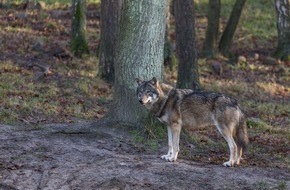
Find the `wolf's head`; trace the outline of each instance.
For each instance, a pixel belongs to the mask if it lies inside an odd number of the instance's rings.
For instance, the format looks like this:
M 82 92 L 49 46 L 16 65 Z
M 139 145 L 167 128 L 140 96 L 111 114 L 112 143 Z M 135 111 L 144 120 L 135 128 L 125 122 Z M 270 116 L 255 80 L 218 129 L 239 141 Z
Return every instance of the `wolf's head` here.
M 149 107 L 152 105 L 156 102 L 157 102 L 160 96 L 160 88 L 158 80 L 154 77 L 151 80 L 147 81 L 143 81 L 137 78 L 136 77 L 136 81 L 138 84 L 137 91 L 137 95 L 138 99 L 141 104 L 147 106 L 145 107 Z

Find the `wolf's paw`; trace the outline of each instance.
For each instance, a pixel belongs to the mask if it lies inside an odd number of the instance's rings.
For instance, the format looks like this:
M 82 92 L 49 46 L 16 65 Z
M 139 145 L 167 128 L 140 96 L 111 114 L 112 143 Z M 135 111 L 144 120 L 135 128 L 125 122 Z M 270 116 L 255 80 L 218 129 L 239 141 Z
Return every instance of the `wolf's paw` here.
M 176 161 L 176 158 L 173 156 L 171 156 L 166 158 L 165 157 L 166 161 L 172 162 Z
M 166 155 L 161 156 L 161 158 L 167 160 L 165 161 L 173 162 L 177 160 L 178 151 L 177 153 L 175 153 L 170 152 Z
M 240 160 L 236 160 L 234 164 L 237 165 L 239 165 L 240 164 Z
M 162 154 L 161 159 L 165 159 L 169 157 L 169 155 L 163 155 Z
M 228 167 L 232 167 L 233 166 L 233 162 L 232 161 L 228 161 L 224 163 L 223 162 L 223 166 Z
M 161 159 L 163 159 L 168 160 L 166 159 L 172 156 L 172 153 L 167 153 L 169 154 L 163 155 L 162 154 Z

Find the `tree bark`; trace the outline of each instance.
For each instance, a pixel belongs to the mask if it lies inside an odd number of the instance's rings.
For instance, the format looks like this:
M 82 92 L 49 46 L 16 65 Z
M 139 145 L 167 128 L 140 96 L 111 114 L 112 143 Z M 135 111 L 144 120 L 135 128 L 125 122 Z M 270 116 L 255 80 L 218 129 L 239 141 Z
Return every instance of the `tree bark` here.
M 139 103 L 136 96 L 136 90 L 137 84 L 135 80 L 137 77 L 144 80 L 148 80 L 155 76 L 162 81 L 162 72 L 165 31 L 166 11 L 166 0 L 125 0 L 123 1 L 120 25 L 120 32 L 118 38 L 116 56 L 114 94 L 114 100 L 109 115 L 112 120 L 129 124 L 135 124 L 147 117 L 147 111 Z
M 194 11 L 194 2 L 191 0 L 174 0 L 174 10 L 176 29 L 176 50 L 178 61 L 178 69 L 177 88 L 187 88 L 196 90 L 200 88 L 198 69 L 197 59 L 196 58 L 195 35 L 194 25 L 195 20 Z
M 173 51 L 170 40 L 169 34 L 169 30 L 167 26 L 166 27 L 165 35 L 164 50 L 164 64 L 165 66 L 169 67 L 170 71 L 174 70 L 173 69 Z
M 101 24 L 100 22 L 101 33 L 99 49 L 99 76 L 103 79 L 104 79 L 108 82 L 114 82 L 115 75 L 114 68 L 115 60 L 114 58 L 116 50 L 116 44 L 119 26 L 121 10 L 122 2 L 122 0 L 102 0 L 101 3 Z
M 231 13 L 230 18 L 224 31 L 221 38 L 219 45 L 219 50 L 222 55 L 227 57 L 230 56 L 230 48 L 232 43 L 233 37 L 237 27 L 243 9 L 246 2 L 246 0 L 236 0 L 236 1 Z
M 167 9 L 166 24 L 165 35 L 164 52 L 164 65 L 169 67 L 170 71 L 174 70 L 173 69 L 173 51 L 170 40 L 170 20 L 171 16 L 170 9 L 172 8 L 170 8 L 172 4 L 171 0 L 167 0 Z
M 86 19 L 85 8 L 86 4 L 85 0 L 73 0 L 72 3 L 72 18 L 71 37 L 71 49 L 73 53 L 75 56 L 80 57 L 84 54 L 89 53 L 88 42 L 87 44 L 86 37 Z
M 219 24 L 220 14 L 221 4 L 220 0 L 209 0 L 207 17 L 208 23 L 207 27 L 206 36 L 202 52 L 202 56 L 205 57 L 215 57 L 217 50 L 217 41 L 219 30 Z
M 277 16 L 277 21 L 278 39 L 278 43 L 277 48 L 275 54 L 276 57 L 282 60 L 290 60 L 290 4 L 289 0 L 276 0 L 275 3 L 276 10 Z

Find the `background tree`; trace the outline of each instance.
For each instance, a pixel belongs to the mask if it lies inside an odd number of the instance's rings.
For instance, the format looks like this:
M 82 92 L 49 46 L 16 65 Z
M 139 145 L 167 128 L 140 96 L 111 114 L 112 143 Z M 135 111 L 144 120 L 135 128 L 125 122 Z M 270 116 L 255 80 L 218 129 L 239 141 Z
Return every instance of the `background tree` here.
M 277 20 L 278 38 L 278 43 L 277 48 L 275 54 L 276 57 L 283 60 L 290 60 L 290 13 L 290 4 L 289 0 L 276 0 L 275 3 L 276 12 L 277 16 Z
M 87 44 L 86 37 L 86 17 L 85 10 L 86 4 L 85 0 L 73 0 L 72 3 L 72 18 L 71 37 L 71 49 L 73 53 L 75 56 L 80 57 L 85 53 L 89 53 L 88 42 Z
M 115 76 L 115 81 L 114 85 L 115 89 L 114 96 L 114 101 L 109 113 L 110 119 L 120 122 L 131 123 L 137 123 L 143 118 L 147 116 L 144 108 L 141 108 L 136 96 L 136 83 L 135 78 L 138 77 L 141 79 L 147 80 L 155 76 L 159 79 L 162 79 L 163 52 L 164 47 L 166 12 L 166 0 L 125 0 L 123 1 L 120 25 L 120 32 L 118 38 L 116 55 Z
M 164 52 L 164 65 L 168 67 L 169 67 L 170 71 L 174 70 L 173 69 L 173 62 L 174 52 L 171 43 L 170 30 L 171 32 L 171 23 L 170 25 L 171 19 L 171 13 L 173 9 L 173 5 L 172 0 L 167 0 L 167 8 L 166 25 L 165 35 Z
M 207 57 L 214 57 L 217 51 L 217 42 L 219 30 L 219 22 L 220 16 L 221 4 L 220 0 L 209 0 L 207 16 L 208 23 L 206 33 L 206 35 L 204 43 L 202 52 L 202 56 Z
M 101 3 L 101 24 L 100 22 L 101 33 L 99 49 L 99 76 L 109 82 L 113 82 L 114 80 L 114 68 L 115 60 L 114 58 L 116 50 L 116 44 L 118 31 L 119 27 L 121 8 L 122 4 L 122 0 L 102 0 Z
M 196 55 L 195 38 L 194 24 L 195 20 L 194 11 L 194 2 L 191 0 L 174 0 L 174 10 L 176 30 L 176 50 L 178 61 L 178 69 L 177 88 L 188 88 L 196 90 L 200 88 L 199 81 L 198 67 Z
M 231 13 L 230 18 L 224 31 L 221 38 L 219 45 L 219 50 L 221 54 L 228 57 L 230 54 L 230 48 L 232 43 L 233 37 L 237 27 L 242 11 L 246 2 L 246 0 L 236 0 L 236 1 L 233 8 Z
M 0 7 L 4 6 L 7 2 L 7 0 L 1 0 L 0 3 Z

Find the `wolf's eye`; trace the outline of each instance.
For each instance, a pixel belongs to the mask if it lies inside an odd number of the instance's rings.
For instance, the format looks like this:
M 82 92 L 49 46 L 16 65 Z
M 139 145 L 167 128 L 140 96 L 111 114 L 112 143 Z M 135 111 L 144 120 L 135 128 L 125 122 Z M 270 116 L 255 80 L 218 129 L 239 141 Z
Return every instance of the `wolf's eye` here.
M 153 92 L 150 91 L 146 94 L 149 96 L 153 97 Z
M 147 90 L 146 93 L 149 94 L 152 92 L 149 90 Z

